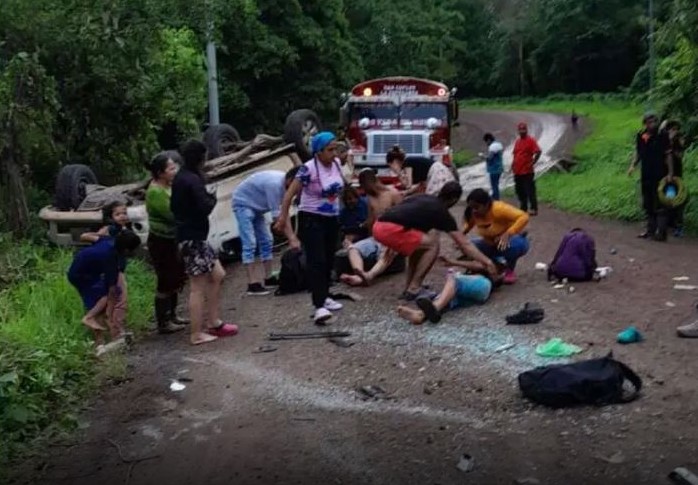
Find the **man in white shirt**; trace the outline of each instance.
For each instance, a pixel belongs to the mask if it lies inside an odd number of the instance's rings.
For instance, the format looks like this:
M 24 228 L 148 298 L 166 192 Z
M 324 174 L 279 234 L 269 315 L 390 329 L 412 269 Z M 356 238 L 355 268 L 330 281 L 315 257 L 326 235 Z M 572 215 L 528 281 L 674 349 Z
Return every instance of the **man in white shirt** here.
M 504 147 L 500 142 L 496 141 L 494 136 L 490 133 L 486 133 L 483 138 L 483 140 L 488 146 L 488 151 L 485 157 L 484 153 L 482 158 L 485 158 L 488 173 L 490 177 L 492 192 L 492 198 L 495 200 L 500 200 L 499 182 L 503 171 L 503 155 Z

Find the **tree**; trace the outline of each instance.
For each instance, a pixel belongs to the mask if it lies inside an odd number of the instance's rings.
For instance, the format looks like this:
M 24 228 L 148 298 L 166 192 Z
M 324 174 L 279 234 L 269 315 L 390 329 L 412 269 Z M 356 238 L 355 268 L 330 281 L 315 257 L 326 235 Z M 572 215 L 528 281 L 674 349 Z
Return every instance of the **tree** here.
M 0 78 L 0 190 L 4 194 L 3 201 L 8 229 L 17 236 L 24 236 L 29 226 L 29 211 L 24 183 L 23 173 L 30 170 L 30 165 L 38 166 L 53 158 L 53 139 L 57 110 L 55 83 L 46 73 L 35 55 L 20 52 L 9 61 Z

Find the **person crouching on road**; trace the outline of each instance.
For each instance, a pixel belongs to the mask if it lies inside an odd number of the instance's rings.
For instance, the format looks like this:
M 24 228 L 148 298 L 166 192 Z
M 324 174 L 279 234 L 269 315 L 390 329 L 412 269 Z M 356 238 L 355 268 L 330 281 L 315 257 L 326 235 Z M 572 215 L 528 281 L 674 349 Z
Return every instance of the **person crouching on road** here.
M 206 146 L 198 140 L 191 140 L 184 143 L 181 149 L 184 165 L 174 178 L 170 206 L 176 222 L 176 236 L 186 272 L 190 279 L 190 291 L 189 306 L 191 322 L 191 334 L 190 341 L 192 345 L 209 343 L 219 338 L 238 334 L 238 325 L 224 323 L 220 318 L 220 292 L 225 273 L 215 251 L 207 241 L 209 230 L 209 216 L 217 202 L 216 196 L 208 192 L 202 170 L 206 157 Z M 205 305 L 209 314 L 209 325 L 204 321 Z
M 311 144 L 313 158 L 300 167 L 295 179 L 286 192 L 279 217 L 274 226 L 275 231 L 281 231 L 287 222 L 292 201 L 299 193 L 301 196 L 298 213 L 300 238 L 306 258 L 310 288 L 312 295 L 312 303 L 315 309 L 313 319 L 316 324 L 323 325 L 332 317 L 332 311 L 339 311 L 343 306 L 329 297 L 329 290 L 331 275 L 339 234 L 339 198 L 344 186 L 344 180 L 336 153 L 337 142 L 332 132 L 321 132 L 313 137 Z
M 467 206 L 465 213 L 465 227 L 464 234 L 468 234 L 474 227 L 482 238 L 474 240 L 475 246 L 485 255 L 495 261 L 502 258 L 505 262 L 506 268 L 504 275 L 504 284 L 512 284 L 516 282 L 515 270 L 517 261 L 529 251 L 529 240 L 522 234 L 530 220 L 528 214 L 504 202 L 494 201 L 484 189 L 475 189 L 468 196 L 466 200 Z
M 264 216 L 269 212 L 274 218 L 278 217 L 285 192 L 293 181 L 300 167 L 294 167 L 286 173 L 274 170 L 260 171 L 250 176 L 239 185 L 232 197 L 232 208 L 237 220 L 242 248 L 242 262 L 246 270 L 248 283 L 247 295 L 254 296 L 261 296 L 270 294 L 268 287 L 277 286 L 279 281 L 272 277 L 273 239 L 270 228 Z M 294 232 L 289 218 L 283 228 L 283 233 L 287 238 L 291 249 L 300 249 L 300 243 Z M 263 269 L 255 260 L 255 252 L 258 246 Z
M 343 246 L 348 247 L 353 243 L 367 238 L 370 234 L 366 225 L 369 212 L 368 202 L 365 196 L 361 196 L 355 188 L 351 186 L 345 186 L 341 195 L 341 206 L 339 218 L 340 228 L 343 238 Z
M 483 264 L 492 275 L 496 274 L 496 268 L 492 261 L 483 254 L 459 231 L 455 220 L 448 210 L 460 200 L 462 193 L 462 187 L 456 182 L 449 182 L 442 189 L 438 197 L 423 194 L 409 197 L 399 204 L 387 210 L 373 226 L 373 235 L 376 241 L 404 256 L 409 257 L 408 264 L 407 283 L 401 298 L 410 301 L 416 299 L 422 291 L 423 280 L 439 256 L 439 231 L 448 233 L 464 254 Z
M 101 238 L 95 243 L 76 254 L 67 274 L 68 280 L 77 290 L 83 302 L 86 313 L 82 320 L 84 325 L 93 331 L 98 356 L 104 343 L 104 332 L 115 325 L 110 320 L 114 318 L 113 306 L 119 289 L 120 262 L 131 256 L 140 245 L 140 238 L 128 229 L 121 231 L 112 238 Z M 116 336 L 115 341 L 120 337 Z M 106 328 L 103 323 L 107 324 Z

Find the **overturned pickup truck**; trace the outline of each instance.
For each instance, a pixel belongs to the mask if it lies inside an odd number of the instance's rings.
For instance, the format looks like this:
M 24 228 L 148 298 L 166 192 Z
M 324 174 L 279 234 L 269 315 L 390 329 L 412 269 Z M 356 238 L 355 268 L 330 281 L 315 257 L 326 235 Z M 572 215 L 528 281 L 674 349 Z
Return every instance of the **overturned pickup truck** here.
M 263 170 L 275 170 L 286 171 L 310 158 L 310 138 L 321 130 L 320 120 L 314 112 L 305 109 L 292 112 L 287 118 L 283 136 L 257 135 L 252 141 L 242 142 L 235 128 L 224 124 L 212 126 L 204 133 L 203 140 L 208 149 L 208 159 L 204 168 L 209 192 L 216 194 L 218 203 L 209 217 L 210 222 L 209 243 L 225 259 L 237 259 L 240 249 L 238 226 L 231 207 L 233 193 L 239 184 L 252 173 Z M 63 246 L 80 245 L 80 235 L 85 232 L 95 230 L 103 225 L 101 208 L 115 199 L 125 200 L 128 205 L 128 213 L 134 229 L 144 243 L 147 239 L 149 227 L 144 201 L 149 180 L 109 187 L 99 185 L 93 171 L 86 165 L 71 164 L 63 167 L 57 176 L 54 205 L 41 209 L 39 217 L 48 224 L 48 237 L 53 243 Z

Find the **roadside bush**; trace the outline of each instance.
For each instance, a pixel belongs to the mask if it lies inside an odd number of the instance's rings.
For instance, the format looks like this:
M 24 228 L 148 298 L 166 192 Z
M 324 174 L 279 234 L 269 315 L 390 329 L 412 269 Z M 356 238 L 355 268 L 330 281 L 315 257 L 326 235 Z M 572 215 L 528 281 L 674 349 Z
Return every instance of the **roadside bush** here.
M 10 248 L 0 243 L 1 262 L 13 261 L 13 267 L 0 267 L 0 275 L 14 274 L 11 280 L 3 275 L 4 286 L 0 290 L 0 451 L 0 469 L 24 446 L 42 433 L 70 429 L 76 422 L 76 414 L 82 399 L 94 386 L 99 365 L 94 357 L 90 336 L 80 323 L 83 312 L 79 297 L 64 275 L 72 259 L 72 253 L 25 244 Z M 134 261 L 128 264 L 127 276 L 129 283 L 129 327 L 136 332 L 145 330 L 148 324 L 153 288 L 153 277 L 142 262 Z

